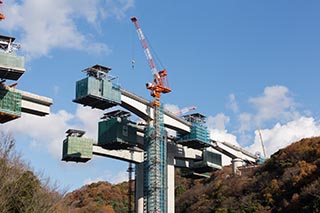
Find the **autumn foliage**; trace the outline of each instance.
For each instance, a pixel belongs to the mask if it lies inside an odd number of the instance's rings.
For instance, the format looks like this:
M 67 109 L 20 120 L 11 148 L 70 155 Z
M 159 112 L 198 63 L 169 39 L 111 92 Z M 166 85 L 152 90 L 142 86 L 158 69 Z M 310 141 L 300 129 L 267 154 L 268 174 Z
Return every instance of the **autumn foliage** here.
M 90 184 L 84 186 L 80 189 L 67 194 L 64 199 L 60 206 L 61 212 L 84 213 L 94 212 L 97 213 L 128 213 L 128 185 L 126 182 L 119 184 L 115 185 L 105 182 L 100 181 L 100 182 Z
M 58 193 L 58 187 L 52 186 L 48 178 L 42 178 L 38 175 L 35 175 L 29 167 L 21 159 L 19 154 L 15 150 L 15 141 L 10 134 L 6 134 L 0 131 L 0 212 L 31 212 L 29 213 L 38 212 L 57 212 L 56 205 L 62 198 L 62 193 Z
M 315 138 L 304 139 L 276 152 L 270 159 L 266 161 L 264 165 L 253 168 L 243 168 L 242 176 L 235 177 L 231 175 L 231 169 L 227 166 L 221 171 L 214 172 L 209 180 L 193 181 L 193 185 L 182 193 L 180 191 L 176 200 L 176 212 L 274 212 L 320 212 L 320 137 L 313 137 Z M 182 187 L 183 182 L 176 184 L 176 190 Z

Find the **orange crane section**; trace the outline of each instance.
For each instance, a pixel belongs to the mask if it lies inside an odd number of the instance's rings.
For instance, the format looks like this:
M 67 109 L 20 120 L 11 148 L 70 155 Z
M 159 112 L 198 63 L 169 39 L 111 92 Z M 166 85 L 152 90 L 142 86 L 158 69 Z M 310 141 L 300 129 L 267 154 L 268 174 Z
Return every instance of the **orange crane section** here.
M 5 15 L 0 11 L 0 20 L 4 20 L 5 19 Z M 2 9 L 2 6 L 3 2 L 4 1 L 0 0 L 0 9 Z
M 146 85 L 147 89 L 151 90 L 151 94 L 155 99 L 153 103 L 154 106 L 160 106 L 160 99 L 161 93 L 167 93 L 171 92 L 171 90 L 168 85 L 167 74 L 167 73 L 166 69 L 158 71 L 157 70 L 153 59 L 146 40 L 141 28 L 136 17 L 132 17 L 131 20 L 134 24 L 142 46 L 149 65 L 154 79 L 152 83 L 147 83 Z

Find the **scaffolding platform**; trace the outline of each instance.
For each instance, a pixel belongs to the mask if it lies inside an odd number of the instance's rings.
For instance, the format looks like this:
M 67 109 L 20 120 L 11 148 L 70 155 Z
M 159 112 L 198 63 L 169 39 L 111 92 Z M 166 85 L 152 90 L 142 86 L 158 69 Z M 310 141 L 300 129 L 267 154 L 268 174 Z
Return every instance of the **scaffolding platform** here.
M 197 173 L 202 173 L 211 172 L 220 169 L 222 169 L 222 158 L 221 154 L 206 150 L 204 150 L 202 154 L 202 158 L 203 159 L 194 161 L 194 162 L 190 168 L 193 171 Z
M 102 110 L 110 108 L 117 105 L 121 103 L 121 96 L 120 87 L 104 77 L 103 77 L 105 73 L 97 72 L 92 71 L 93 68 L 91 68 L 85 72 L 87 72 L 89 76 L 83 79 L 76 82 L 76 97 L 73 102 L 79 103 L 85 106 L 90 106 L 93 108 L 97 108 Z
M 93 95 L 87 95 L 81 98 L 75 99 L 74 98 L 73 102 L 81 104 L 85 106 L 90 106 L 93 108 L 95 108 L 103 110 L 110 108 L 119 104 L 118 102 L 108 100 L 104 98 Z
M 22 117 L 17 115 L 5 113 L 0 112 L 0 122 L 1 124 L 6 123 L 13 120 Z
M 186 146 L 190 148 L 198 149 L 205 148 L 210 146 L 210 135 L 208 130 L 206 126 L 205 125 L 205 119 L 206 117 L 198 113 L 194 113 L 189 115 L 183 116 L 184 119 L 192 124 L 190 131 L 190 133 L 183 133 L 185 134 L 180 133 L 177 135 L 179 139 L 176 141 L 180 144 Z
M 72 129 L 70 129 L 66 131 L 67 135 L 66 139 L 63 142 L 63 147 L 62 160 L 64 161 L 83 162 L 83 163 L 88 161 L 92 158 L 93 152 L 93 144 L 95 142 L 91 139 L 81 137 L 86 133 L 84 131 Z
M 0 52 L 0 80 L 1 79 L 13 80 L 15 81 L 19 79 L 24 73 L 25 71 L 24 69 L 20 69 L 9 67 L 1 63 L 2 60 L 1 59 L 2 57 Z
M 24 62 L 24 58 L 23 56 L 19 56 L 14 53 L 14 51 L 20 48 L 20 44 L 18 44 L 14 43 L 15 38 L 13 37 L 6 36 L 2 35 L 0 35 L 0 79 L 17 80 L 23 75 L 25 71 Z
M 189 148 L 197 149 L 201 149 L 205 148 L 210 147 L 210 146 L 211 145 L 206 142 L 200 140 L 194 139 L 189 139 L 185 140 L 182 140 L 177 143 L 180 144 Z
M 112 150 L 123 149 L 129 149 L 135 147 L 143 148 L 142 145 L 137 143 L 137 128 L 135 124 L 128 119 L 131 113 L 120 110 L 118 110 L 111 112 L 107 113 L 103 116 L 103 120 L 99 122 L 98 133 L 98 145 L 104 148 Z
M 184 174 L 182 174 L 182 177 L 194 179 L 197 179 L 210 178 L 210 174 L 206 172 L 205 173 L 201 173 L 195 172 L 191 170 L 187 172 L 184 172 Z

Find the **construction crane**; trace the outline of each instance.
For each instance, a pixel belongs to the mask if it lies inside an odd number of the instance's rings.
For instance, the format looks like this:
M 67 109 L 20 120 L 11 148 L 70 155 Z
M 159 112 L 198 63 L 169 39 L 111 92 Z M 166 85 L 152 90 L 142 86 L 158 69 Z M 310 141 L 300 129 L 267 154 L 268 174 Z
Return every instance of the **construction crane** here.
M 131 20 L 134 24 L 140 41 L 149 65 L 153 76 L 153 83 L 146 83 L 146 88 L 151 90 L 151 96 L 154 97 L 153 106 L 153 110 L 154 114 L 153 119 L 153 126 L 149 125 L 145 130 L 146 151 L 145 162 L 145 170 L 144 175 L 145 175 L 144 198 L 144 211 L 157 213 L 160 212 L 167 212 L 167 188 L 166 169 L 167 163 L 166 158 L 167 148 L 165 132 L 163 120 L 163 108 L 161 107 L 160 98 L 162 93 L 169 93 L 171 90 L 168 85 L 166 69 L 158 71 L 149 49 L 148 44 L 136 17 L 132 17 Z
M 176 112 L 174 112 L 175 115 L 180 116 L 181 116 L 190 111 L 195 110 L 196 110 L 196 107 L 194 106 L 189 106 L 191 107 L 187 107 L 183 108 L 180 110 Z
M 0 0 L 0 20 L 4 20 L 5 18 L 5 16 L 2 12 L 2 6 L 3 2 L 4 1 Z

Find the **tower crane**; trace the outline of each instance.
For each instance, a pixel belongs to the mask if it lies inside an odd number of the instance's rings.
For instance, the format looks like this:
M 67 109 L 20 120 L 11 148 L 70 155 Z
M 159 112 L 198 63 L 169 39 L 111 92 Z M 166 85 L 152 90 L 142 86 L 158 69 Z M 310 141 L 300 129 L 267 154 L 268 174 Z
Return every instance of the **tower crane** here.
M 145 138 L 145 146 L 146 152 L 144 169 L 145 169 L 144 175 L 146 180 L 144 184 L 144 211 L 156 213 L 161 212 L 167 212 L 167 181 L 166 176 L 167 161 L 166 157 L 167 149 L 166 138 L 163 120 L 163 112 L 161 107 L 160 98 L 162 93 L 169 93 L 171 90 L 168 85 L 167 77 L 167 73 L 166 69 L 158 71 L 155 64 L 148 46 L 148 44 L 136 17 L 132 17 L 131 20 L 134 24 L 140 41 L 152 73 L 153 77 L 153 83 L 146 83 L 146 88 L 151 90 L 151 96 L 154 97 L 153 106 L 153 110 L 154 114 L 153 119 L 153 126 L 149 125 L 145 130 L 146 131 Z
M 1 10 L 0 13 L 0 20 L 4 20 L 5 18 L 5 16 L 2 12 Z M 0 0 L 0 11 L 2 8 L 3 1 L 1 0 Z

